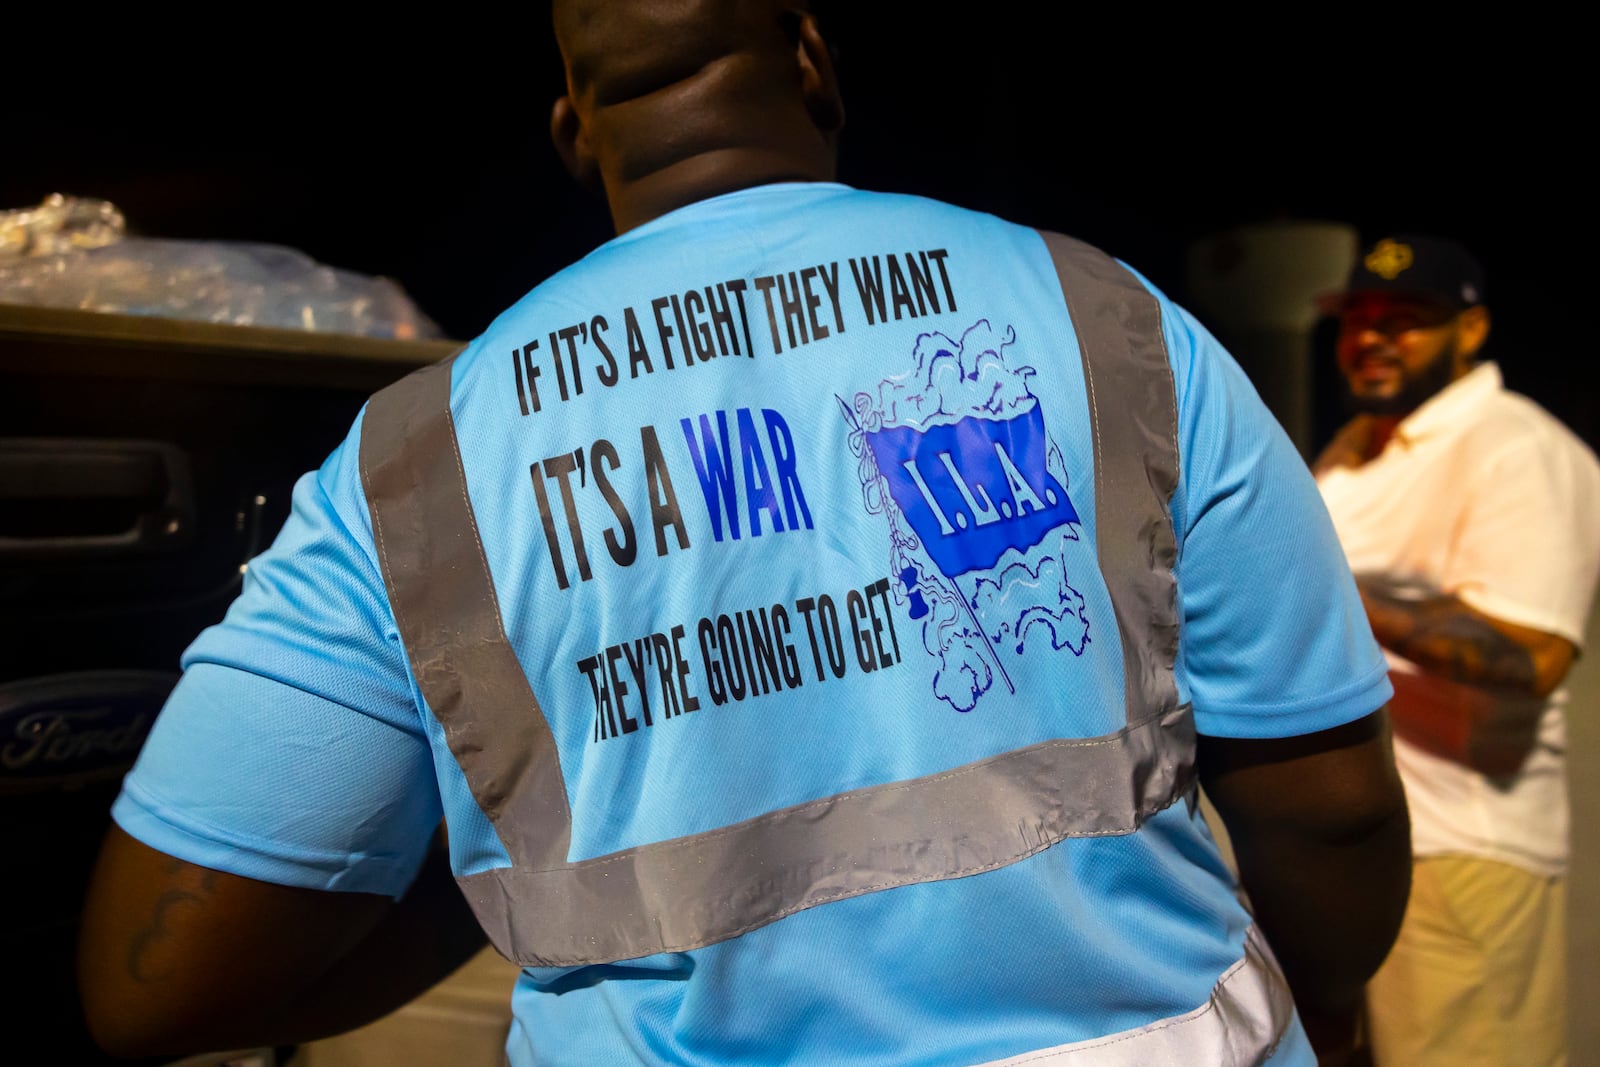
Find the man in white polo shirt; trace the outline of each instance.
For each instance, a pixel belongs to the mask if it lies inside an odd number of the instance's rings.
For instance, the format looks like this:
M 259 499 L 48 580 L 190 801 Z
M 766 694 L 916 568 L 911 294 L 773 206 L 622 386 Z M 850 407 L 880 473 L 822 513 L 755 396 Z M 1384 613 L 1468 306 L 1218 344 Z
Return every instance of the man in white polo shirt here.
M 1481 267 L 1455 243 L 1413 235 L 1380 240 L 1355 266 L 1339 301 L 1338 361 L 1354 416 L 1315 464 L 1318 481 L 1361 592 L 1374 632 L 1391 661 L 1396 755 L 1411 807 L 1415 861 L 1413 889 L 1399 942 L 1368 989 L 1372 1040 L 1379 1067 L 1439 1064 L 1565 1064 L 1564 877 L 1568 854 L 1563 681 L 1581 644 L 1600 565 L 1600 464 L 1581 441 L 1531 400 L 1505 390 L 1496 364 L 1478 359 L 1490 328 Z

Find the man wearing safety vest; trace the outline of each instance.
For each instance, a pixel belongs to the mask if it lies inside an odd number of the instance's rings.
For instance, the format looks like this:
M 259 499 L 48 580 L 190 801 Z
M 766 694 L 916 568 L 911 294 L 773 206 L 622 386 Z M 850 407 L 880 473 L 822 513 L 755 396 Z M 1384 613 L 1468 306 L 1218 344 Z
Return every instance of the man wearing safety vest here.
M 426 988 L 488 939 L 521 967 L 507 1052 L 512 1064 L 1309 1064 L 1345 1056 L 1363 985 L 1392 941 L 1408 887 L 1407 821 L 1381 709 L 1390 692 L 1385 666 L 1311 477 L 1235 365 L 1198 323 L 1122 264 L 1083 244 L 928 200 L 858 191 L 832 181 L 843 112 L 828 50 L 810 13 L 766 0 L 660 4 L 559 0 L 554 16 L 569 81 L 550 126 L 570 170 L 605 193 L 619 235 L 509 309 L 459 355 L 377 394 L 328 463 L 299 482 L 292 516 L 225 620 L 189 648 L 185 673 L 119 799 L 84 924 L 82 981 L 93 1030 L 108 1048 L 147 1053 L 306 1040 L 369 1021 Z M 1229 825 L 1252 910 L 1247 910 L 1195 803 L 1201 782 Z M 443 818 L 449 855 L 429 850 Z

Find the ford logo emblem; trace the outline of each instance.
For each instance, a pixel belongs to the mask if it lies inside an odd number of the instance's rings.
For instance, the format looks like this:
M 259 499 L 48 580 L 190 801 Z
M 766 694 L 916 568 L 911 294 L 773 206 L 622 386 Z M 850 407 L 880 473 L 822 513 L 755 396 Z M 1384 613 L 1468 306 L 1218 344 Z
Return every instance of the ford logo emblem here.
M 19 788 L 65 787 L 123 774 L 131 766 L 155 718 L 179 677 L 175 672 L 139 671 L 88 671 L 31 678 L 0 685 L 0 791 L 12 792 Z

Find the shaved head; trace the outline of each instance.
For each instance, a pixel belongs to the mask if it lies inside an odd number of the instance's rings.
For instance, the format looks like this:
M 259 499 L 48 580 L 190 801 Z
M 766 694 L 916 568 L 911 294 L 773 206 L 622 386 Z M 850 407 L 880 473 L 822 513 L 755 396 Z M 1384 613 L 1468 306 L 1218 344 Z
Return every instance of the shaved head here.
M 688 78 L 712 62 L 746 52 L 757 55 L 788 52 L 792 48 L 799 15 L 805 7 L 768 0 L 655 0 L 649 3 L 620 0 L 554 0 L 555 31 L 567 69 L 569 91 L 576 95 L 592 95 L 598 104 L 611 104 L 642 96 Z M 782 23 L 791 27 L 786 35 Z
M 619 230 L 697 199 L 768 181 L 831 179 L 836 134 L 844 119 L 831 63 L 806 4 L 773 0 L 554 0 L 554 24 L 565 67 L 567 93 L 552 110 L 552 135 L 569 169 L 581 181 L 604 190 Z

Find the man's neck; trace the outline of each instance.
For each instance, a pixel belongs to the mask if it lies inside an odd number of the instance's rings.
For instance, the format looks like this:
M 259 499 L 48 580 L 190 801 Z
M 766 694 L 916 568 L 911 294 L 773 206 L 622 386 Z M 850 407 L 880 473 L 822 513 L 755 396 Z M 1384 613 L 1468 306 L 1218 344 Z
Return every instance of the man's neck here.
M 1384 451 L 1405 416 L 1373 416 L 1369 435 L 1367 439 L 1363 457 L 1363 462 L 1373 460 Z
M 628 181 L 608 183 L 607 196 L 616 232 L 622 234 L 656 218 L 699 201 L 743 189 L 780 182 L 833 180 L 832 167 L 800 162 L 792 153 L 781 153 L 758 148 L 730 148 L 696 155 Z

